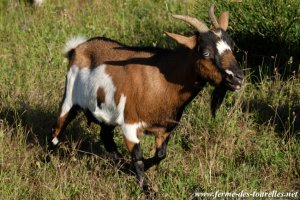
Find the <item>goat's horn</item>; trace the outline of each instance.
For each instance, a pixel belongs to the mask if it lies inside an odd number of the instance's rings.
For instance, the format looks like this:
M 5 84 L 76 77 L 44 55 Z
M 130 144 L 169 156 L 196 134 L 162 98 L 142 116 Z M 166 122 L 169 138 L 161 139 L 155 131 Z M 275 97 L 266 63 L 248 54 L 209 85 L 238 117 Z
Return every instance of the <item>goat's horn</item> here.
M 212 5 L 209 10 L 209 17 L 212 23 L 215 28 L 220 28 L 220 26 L 214 13 L 214 5 Z
M 209 29 L 205 23 L 201 21 L 200 21 L 197 19 L 192 17 L 180 15 L 173 15 L 174 18 L 179 19 L 186 22 L 194 27 L 201 33 L 208 32 L 209 30 Z

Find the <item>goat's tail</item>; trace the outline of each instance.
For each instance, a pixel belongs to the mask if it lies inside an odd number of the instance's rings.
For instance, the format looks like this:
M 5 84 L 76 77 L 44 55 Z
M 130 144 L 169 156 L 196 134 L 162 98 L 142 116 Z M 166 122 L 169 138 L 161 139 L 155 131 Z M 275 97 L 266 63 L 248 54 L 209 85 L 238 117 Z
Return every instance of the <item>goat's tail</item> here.
M 87 41 L 87 38 L 83 36 L 77 36 L 72 38 L 67 41 L 63 51 L 65 57 L 69 59 L 69 61 L 72 56 L 74 52 L 74 49 L 81 44 Z

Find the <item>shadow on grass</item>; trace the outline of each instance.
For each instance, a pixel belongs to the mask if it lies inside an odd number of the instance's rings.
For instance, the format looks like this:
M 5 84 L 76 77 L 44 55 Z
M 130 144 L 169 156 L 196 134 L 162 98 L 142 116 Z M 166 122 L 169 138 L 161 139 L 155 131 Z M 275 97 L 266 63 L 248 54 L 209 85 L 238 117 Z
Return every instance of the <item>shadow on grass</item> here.
M 26 104 L 19 104 L 18 109 L 12 108 L 5 108 L 0 111 L 0 119 L 3 119 L 11 128 L 15 129 L 22 128 L 21 132 L 25 134 L 26 143 L 31 146 L 40 146 L 44 150 L 40 158 L 45 162 L 51 161 L 49 159 L 47 148 L 47 139 L 51 131 L 52 126 L 56 119 L 56 113 L 51 112 L 39 107 L 32 107 Z M 75 156 L 77 159 L 81 159 L 86 156 L 89 156 L 108 161 L 114 166 L 117 167 L 119 171 L 129 175 L 135 175 L 130 161 L 123 158 L 116 160 L 112 159 L 103 146 L 102 142 L 93 138 L 87 134 L 84 134 L 85 130 L 77 121 L 86 120 L 83 114 L 78 114 L 77 118 L 69 125 L 60 139 L 62 143 L 59 148 L 54 155 L 64 159 L 70 159 Z M 144 162 L 150 162 L 152 158 L 147 158 Z M 14 131 L 15 135 L 19 131 Z M 75 148 L 71 145 L 75 143 Z
M 27 144 L 34 145 L 38 145 L 44 149 L 47 154 L 47 139 L 51 132 L 51 128 L 55 122 L 57 114 L 40 107 L 33 107 L 24 103 L 20 103 L 16 109 L 11 107 L 0 110 L 0 118 L 4 120 L 8 125 L 14 129 L 23 129 L 22 133 L 26 134 L 25 136 Z M 78 154 L 95 155 L 102 157 L 104 157 L 105 153 L 101 145 L 100 141 L 97 141 L 86 134 L 84 134 L 85 130 L 86 129 L 82 128 L 78 122 L 83 116 L 79 114 L 75 120 L 68 126 L 65 132 L 61 135 L 60 140 L 67 145 L 64 146 L 71 146 L 71 144 L 66 144 L 70 141 L 74 141 L 79 144 L 77 148 L 78 148 Z M 70 149 L 73 147 L 69 147 Z M 14 131 L 16 133 L 18 132 Z
M 244 66 L 250 70 L 245 73 L 249 73 L 250 83 L 259 83 L 262 78 L 271 78 L 269 79 L 279 78 L 282 82 L 292 77 L 298 77 L 300 72 L 300 57 L 298 56 L 300 53 L 300 48 L 299 44 L 300 40 L 295 40 L 292 44 L 286 41 L 276 37 L 265 37 L 256 33 L 250 33 L 238 32 L 233 34 L 233 38 L 240 50 L 237 54 L 237 58 L 240 62 L 244 62 L 247 66 Z M 297 104 L 291 107 L 287 104 L 280 105 L 275 108 L 271 107 L 267 102 L 258 99 L 252 100 L 242 105 L 244 111 L 254 112 L 258 113 L 256 121 L 259 124 L 264 124 L 269 123 L 273 126 L 280 137 L 287 139 L 292 136 L 296 136 L 296 138 L 300 139 L 300 106 L 299 101 L 300 97 L 298 96 Z M 272 97 L 276 99 L 276 96 Z
M 0 118 L 6 121 L 6 122 L 11 128 L 16 129 L 20 128 L 25 130 L 21 132 L 24 132 L 26 135 L 26 142 L 30 144 L 40 144 L 43 148 L 46 144 L 46 136 L 50 129 L 49 125 L 50 125 L 49 121 L 50 121 L 52 116 L 51 113 L 46 112 L 41 109 L 37 108 L 32 108 L 24 104 L 19 106 L 19 108 L 13 108 L 11 107 L 3 108 L 0 113 Z
M 5 120 L 9 126 L 15 129 L 21 128 L 26 136 L 26 142 L 29 144 L 39 145 L 46 148 L 47 144 L 47 136 L 49 136 L 53 124 L 54 124 L 56 117 L 56 113 L 54 113 L 39 107 L 33 107 L 24 103 L 20 103 L 16 108 L 9 107 L 1 110 L 0 114 L 0 118 Z M 78 123 L 73 123 L 68 126 L 68 130 L 63 134 L 62 138 L 65 139 L 64 137 L 70 137 L 74 138 L 79 137 L 79 133 L 85 132 L 79 125 Z M 72 132 L 72 135 L 68 134 L 68 133 Z
M 270 123 L 273 127 L 278 136 L 286 140 L 293 137 L 300 139 L 300 105 L 298 105 L 291 107 L 287 104 L 278 106 L 277 108 L 272 108 L 270 105 L 263 101 L 257 100 L 251 100 L 243 105 L 242 106 L 244 111 L 250 112 L 254 112 L 258 113 L 257 117 L 256 122 L 261 125 Z

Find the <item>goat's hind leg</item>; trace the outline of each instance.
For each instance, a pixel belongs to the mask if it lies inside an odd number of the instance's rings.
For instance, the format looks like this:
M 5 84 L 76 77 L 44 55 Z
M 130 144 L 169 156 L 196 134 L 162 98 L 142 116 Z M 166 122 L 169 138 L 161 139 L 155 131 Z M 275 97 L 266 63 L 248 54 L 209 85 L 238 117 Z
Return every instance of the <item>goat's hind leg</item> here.
M 67 112 L 63 115 L 61 115 L 61 111 L 57 118 L 56 122 L 52 128 L 50 136 L 48 140 L 49 144 L 48 145 L 48 150 L 51 152 L 55 150 L 59 143 L 59 137 L 64 131 L 70 122 L 76 117 L 78 109 L 79 109 L 78 106 L 72 106 L 68 112 Z
M 51 139 L 47 141 L 50 143 L 48 147 L 50 151 L 53 151 L 58 144 L 59 143 L 58 136 L 64 131 L 67 126 L 76 116 L 79 106 L 78 106 L 74 104 L 72 99 L 73 95 L 73 89 L 76 76 L 78 72 L 77 68 L 71 68 L 68 72 L 66 79 L 65 86 L 65 90 L 63 99 L 61 103 L 60 108 L 59 114 L 56 122 L 52 129 L 50 138 Z M 74 95 L 77 96 L 79 95 Z

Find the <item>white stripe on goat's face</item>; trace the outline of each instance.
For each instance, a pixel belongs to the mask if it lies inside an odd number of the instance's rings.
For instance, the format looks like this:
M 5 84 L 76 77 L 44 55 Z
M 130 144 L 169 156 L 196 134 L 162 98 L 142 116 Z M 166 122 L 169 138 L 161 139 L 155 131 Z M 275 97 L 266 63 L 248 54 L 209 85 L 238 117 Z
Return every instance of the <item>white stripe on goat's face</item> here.
M 79 68 L 74 64 L 69 70 L 67 76 L 66 89 L 66 93 L 65 98 L 62 105 L 61 113 L 61 117 L 65 115 L 73 107 L 71 106 L 77 105 L 84 109 L 88 109 L 98 121 L 103 122 L 114 125 L 120 125 L 124 123 L 124 113 L 126 98 L 122 93 L 118 105 L 116 105 L 114 98 L 115 93 L 116 89 L 110 76 L 105 72 L 106 65 L 101 65 L 93 69 L 89 68 Z M 99 88 L 102 88 L 105 94 L 105 101 L 98 105 L 97 98 L 97 92 Z
M 226 50 L 230 50 L 231 52 L 231 49 L 229 45 L 225 41 L 221 39 L 221 40 L 218 41 L 216 45 L 219 55 L 222 55 Z
M 233 77 L 234 75 L 234 74 L 231 70 L 227 69 L 224 71 L 229 75 Z
M 223 53 L 228 50 L 231 51 L 232 51 L 231 48 L 226 41 L 222 39 L 222 31 L 218 30 L 220 31 L 213 31 L 213 32 L 219 39 L 220 40 L 216 43 L 216 47 L 219 55 L 222 56 Z M 234 74 L 231 70 L 227 69 L 225 71 L 228 75 L 233 77 L 234 75 Z

